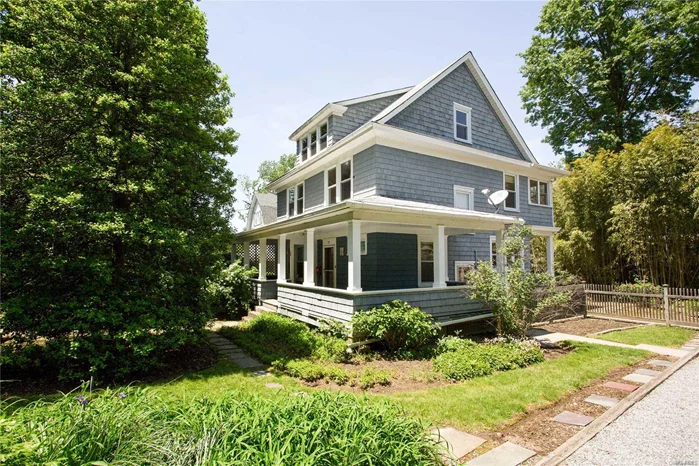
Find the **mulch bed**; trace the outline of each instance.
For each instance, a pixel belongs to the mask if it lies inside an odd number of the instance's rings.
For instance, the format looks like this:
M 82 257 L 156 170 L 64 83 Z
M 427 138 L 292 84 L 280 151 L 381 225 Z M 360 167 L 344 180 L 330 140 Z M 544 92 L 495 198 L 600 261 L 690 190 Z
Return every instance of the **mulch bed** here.
M 205 369 L 213 365 L 218 359 L 218 353 L 206 342 L 205 344 L 186 346 L 176 350 L 166 352 L 162 357 L 162 366 L 132 379 L 107 383 L 95 384 L 95 388 L 102 388 L 111 384 L 126 385 L 133 383 L 153 382 L 171 380 L 185 374 Z M 24 397 L 55 394 L 59 392 L 69 392 L 81 386 L 81 381 L 58 381 L 55 371 L 36 369 L 29 371 L 13 371 L 3 368 L 2 379 L 9 382 L 3 382 L 0 388 L 0 397 Z
M 551 332 L 558 332 L 581 336 L 587 336 L 598 332 L 615 329 L 620 329 L 637 326 L 639 324 L 602 319 L 586 318 L 575 319 L 559 322 L 538 324 L 534 327 Z
M 487 431 L 471 433 L 488 440 L 475 453 L 488 450 L 508 441 L 532 450 L 539 453 L 523 464 L 535 464 L 582 429 L 583 427 L 562 424 L 554 421 L 554 417 L 564 411 L 569 411 L 597 418 L 610 409 L 605 407 L 585 402 L 586 397 L 594 394 L 616 398 L 621 400 L 630 394 L 619 390 L 602 387 L 604 383 L 610 381 L 625 382 L 621 378 L 641 368 L 658 370 L 663 368 L 648 365 L 648 360 L 657 359 L 675 362 L 677 358 L 658 355 L 652 355 L 645 360 L 632 366 L 623 367 L 612 370 L 606 377 L 594 381 L 553 404 L 533 409 L 509 425 L 496 432 Z M 466 458 L 476 457 L 476 453 Z

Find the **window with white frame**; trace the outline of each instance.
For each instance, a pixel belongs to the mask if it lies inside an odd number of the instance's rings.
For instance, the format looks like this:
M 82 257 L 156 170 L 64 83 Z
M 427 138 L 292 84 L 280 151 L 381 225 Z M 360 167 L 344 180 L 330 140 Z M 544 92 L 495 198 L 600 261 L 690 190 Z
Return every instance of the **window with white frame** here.
M 299 184 L 296 188 L 296 212 L 298 216 L 304 212 L 304 184 Z
M 461 209 L 468 210 L 474 210 L 474 188 L 459 186 L 454 185 L 454 207 Z
M 288 191 L 287 195 L 288 209 L 288 216 L 291 217 L 295 215 L 295 203 L 294 188 L 289 188 Z
M 493 268 L 497 268 L 497 245 L 496 236 L 490 236 L 490 261 Z
M 529 179 L 529 203 L 535 205 L 550 206 L 549 183 L 547 182 Z
M 332 205 L 351 198 L 352 192 L 352 161 L 349 160 L 327 170 L 326 180 L 326 187 L 327 205 Z
M 503 188 L 508 192 L 508 196 L 505 200 L 505 210 L 519 210 L 518 195 L 518 176 L 511 174 L 504 174 L 503 180 L 504 184 Z
M 255 209 L 253 216 L 252 225 L 252 227 L 257 227 L 261 225 L 263 221 L 262 217 L 262 213 L 260 205 L 258 204 Z
M 328 122 L 326 121 L 315 128 L 299 140 L 298 149 L 298 154 L 303 162 L 326 149 L 328 144 Z
M 454 139 L 462 142 L 471 143 L 471 108 L 455 103 L 454 104 Z
M 419 243 L 420 251 L 419 271 L 420 285 L 430 284 L 434 282 L 434 245 L 433 241 L 425 240 L 420 239 Z

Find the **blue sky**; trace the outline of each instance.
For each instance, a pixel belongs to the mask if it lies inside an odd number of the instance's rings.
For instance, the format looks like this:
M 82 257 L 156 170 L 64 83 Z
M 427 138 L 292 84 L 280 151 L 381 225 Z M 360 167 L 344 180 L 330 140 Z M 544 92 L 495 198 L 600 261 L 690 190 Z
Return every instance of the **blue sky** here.
M 539 163 L 547 164 L 558 159 L 547 144 L 541 143 L 546 131 L 526 123 L 518 93 L 524 82 L 519 72 L 522 60 L 516 55 L 526 49 L 533 34 L 543 2 L 242 2 L 205 0 L 196 4 L 206 13 L 208 21 L 210 58 L 227 74 L 231 88 L 237 94 L 233 100 L 234 117 L 229 124 L 239 132 L 238 151 L 228 162 L 235 174 L 254 176 L 260 163 L 294 151 L 294 145 L 287 137 L 326 103 L 416 84 L 467 52 L 471 50 Z

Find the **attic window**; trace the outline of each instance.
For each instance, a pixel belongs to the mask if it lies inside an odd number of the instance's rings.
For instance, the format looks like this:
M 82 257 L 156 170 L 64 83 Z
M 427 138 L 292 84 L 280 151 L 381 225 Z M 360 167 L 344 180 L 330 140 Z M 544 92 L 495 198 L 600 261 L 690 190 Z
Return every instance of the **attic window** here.
M 454 104 L 454 139 L 462 142 L 471 143 L 471 108 L 455 103 Z
M 258 204 L 255 209 L 253 216 L 252 227 L 257 227 L 261 225 L 262 225 L 263 221 L 262 217 L 262 213 L 260 205 Z
M 328 144 L 328 122 L 326 121 L 318 126 L 304 136 L 303 138 L 299 139 L 298 148 L 298 155 L 300 156 L 301 162 L 305 162 L 308 158 L 312 157 L 326 149 Z

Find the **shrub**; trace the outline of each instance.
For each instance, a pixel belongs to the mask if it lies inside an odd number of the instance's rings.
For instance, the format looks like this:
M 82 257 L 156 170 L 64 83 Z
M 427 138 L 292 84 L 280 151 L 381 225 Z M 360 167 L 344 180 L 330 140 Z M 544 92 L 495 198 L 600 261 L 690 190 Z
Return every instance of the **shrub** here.
M 252 284 L 251 280 L 259 275 L 255 268 L 246 269 L 238 261 L 220 270 L 212 279 L 207 282 L 206 289 L 207 300 L 211 310 L 215 316 L 221 319 L 238 320 L 249 311 L 253 303 L 254 298 Z
M 355 337 L 361 339 L 370 339 L 374 338 L 384 340 L 389 351 L 394 352 L 401 350 L 415 350 L 425 345 L 437 335 L 438 328 L 430 315 L 402 301 L 394 300 L 379 307 L 353 314 L 352 325 Z
M 315 464 L 430 465 L 439 464 L 439 448 L 436 441 L 425 434 L 427 427 L 417 420 L 406 417 L 401 409 L 392 403 L 374 400 L 370 403 L 351 395 L 321 391 L 308 394 L 295 393 L 287 397 L 270 399 L 234 392 L 215 398 L 208 397 L 189 399 L 161 398 L 149 390 L 128 389 L 122 391 L 107 391 L 97 394 L 82 393 L 80 399 L 73 393 L 51 402 L 37 402 L 15 409 L 3 409 L 0 413 L 0 456 L 7 465 L 50 464 L 74 465 L 99 464 L 123 464 L 156 466 L 204 464 L 208 465 Z
M 434 360 L 435 367 L 447 377 L 452 380 L 464 380 L 491 374 L 494 370 L 486 361 L 482 360 L 478 353 L 469 351 L 450 351 L 438 355 Z
M 338 321 L 333 319 L 319 319 L 319 325 L 318 330 L 320 333 L 341 339 L 346 340 L 350 337 L 350 330 L 348 326 L 345 322 Z
M 312 361 L 305 359 L 289 360 L 285 365 L 284 372 L 293 377 L 301 379 L 310 382 L 316 381 L 324 378 L 325 372 L 323 366 L 320 365 Z
M 390 384 L 390 376 L 388 372 L 383 370 L 366 367 L 357 377 L 357 383 L 361 389 L 366 390 L 378 385 L 386 386 Z
M 530 340 L 498 339 L 488 340 L 481 344 L 477 344 L 470 340 L 453 337 L 446 337 L 439 340 L 437 348 L 438 355 L 433 361 L 436 368 L 451 380 L 463 380 L 483 375 L 487 375 L 495 371 L 504 371 L 528 366 L 543 361 L 544 357 L 540 347 L 535 341 Z
M 346 341 L 311 330 L 305 323 L 287 317 L 272 313 L 264 313 L 257 317 L 236 327 L 225 327 L 220 330 L 221 334 L 230 339 L 263 363 L 271 364 L 276 361 L 283 361 L 295 359 L 310 358 L 319 360 L 340 362 L 347 358 Z
M 334 382 L 339 385 L 343 385 L 348 383 L 351 377 L 348 371 L 344 369 L 334 366 L 326 366 L 324 370 L 324 376 L 325 380 Z

